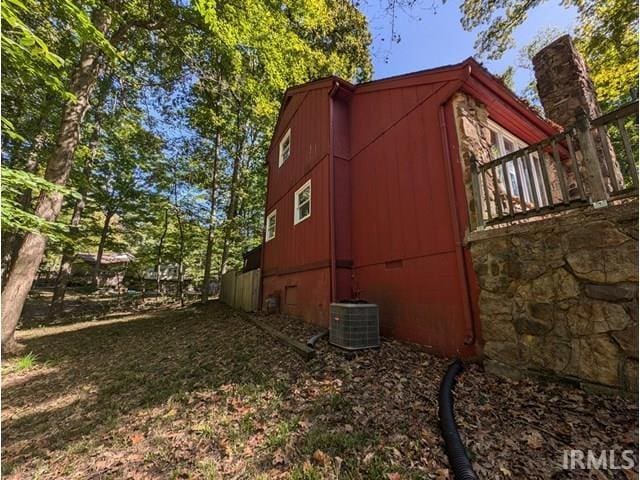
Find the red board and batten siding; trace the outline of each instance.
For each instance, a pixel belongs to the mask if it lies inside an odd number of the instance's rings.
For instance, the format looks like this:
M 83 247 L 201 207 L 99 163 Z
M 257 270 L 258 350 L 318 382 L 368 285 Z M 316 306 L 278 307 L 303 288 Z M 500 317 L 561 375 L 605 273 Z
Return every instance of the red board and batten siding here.
M 461 85 L 460 79 L 447 80 L 378 90 L 358 95 L 352 100 L 352 126 L 355 151 L 351 160 L 353 220 L 353 255 L 354 282 L 361 297 L 380 306 L 381 329 L 384 335 L 422 344 L 438 352 L 453 355 L 468 355 L 474 352 L 464 342 L 470 334 L 464 309 L 468 308 L 469 297 L 460 279 L 455 231 L 458 227 L 451 214 L 452 200 L 447 182 L 447 168 L 439 124 L 439 108 Z M 377 119 L 373 122 L 363 122 L 364 118 Z
M 329 206 L 329 146 L 328 93 L 331 85 L 328 83 L 293 95 L 282 112 L 268 157 L 269 171 L 266 215 L 277 209 L 276 237 L 265 244 L 263 259 L 263 296 L 279 293 L 283 312 L 304 317 L 316 323 L 321 322 L 328 317 L 330 275 Z M 294 192 L 311 178 L 311 217 L 294 226 Z M 280 139 L 291 128 L 291 146 L 290 157 L 282 166 L 278 166 L 279 147 Z
M 468 356 L 476 353 L 480 338 L 477 299 L 479 289 L 463 239 L 468 225 L 468 215 L 451 98 L 456 91 L 464 91 L 485 103 L 492 119 L 530 143 L 552 133 L 553 128 L 531 112 L 472 59 L 459 65 L 353 86 L 332 78 L 292 89 L 283 108 L 270 150 L 267 213 L 278 208 L 276 238 L 264 245 L 263 298 L 279 291 L 283 311 L 322 325 L 328 324 L 328 306 L 332 297 L 339 299 L 355 295 L 379 305 L 382 334 L 425 345 L 438 354 Z M 298 225 L 293 225 L 293 193 L 311 177 L 312 181 L 312 216 Z M 279 139 L 291 126 L 292 156 L 279 170 L 277 163 Z
M 352 238 L 352 223 L 353 219 L 352 202 L 352 180 L 350 161 L 350 132 L 350 108 L 349 103 L 352 97 L 352 92 L 336 85 L 329 100 L 330 107 L 332 135 L 331 139 L 332 153 L 330 160 L 334 174 L 332 188 L 334 200 L 330 206 L 333 210 L 333 236 L 335 248 L 332 255 L 335 279 L 331 289 L 333 300 L 347 299 L 352 298 L 352 268 L 353 261 Z

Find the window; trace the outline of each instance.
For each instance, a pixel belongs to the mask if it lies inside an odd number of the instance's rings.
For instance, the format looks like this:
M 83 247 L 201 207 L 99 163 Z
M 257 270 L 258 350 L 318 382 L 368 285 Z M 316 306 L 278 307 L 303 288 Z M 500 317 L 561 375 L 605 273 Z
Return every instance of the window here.
M 294 224 L 297 224 L 311 216 L 311 180 L 309 180 L 299 189 L 295 192 L 294 199 Z
M 543 184 L 537 153 L 530 154 L 533 180 L 534 185 L 530 186 L 529 170 L 526 162 L 522 162 L 522 158 L 516 163 L 513 159 L 505 163 L 506 167 L 510 191 L 513 197 L 520 197 L 521 195 L 518 183 L 518 173 L 521 179 L 524 201 L 531 203 L 533 200 L 533 190 L 537 193 L 538 200 L 541 205 L 545 204 L 544 198 L 542 198 L 541 185 Z M 490 131 L 491 148 L 494 159 L 500 158 L 518 150 L 525 148 L 527 144 L 511 134 L 495 123 L 490 121 L 489 125 Z M 504 181 L 502 168 L 497 168 L 497 174 L 498 180 L 501 185 L 501 189 L 506 190 L 506 186 Z
M 276 237 L 276 216 L 277 210 L 273 210 L 267 217 L 266 222 L 266 234 L 265 236 L 266 242 Z
M 290 157 L 291 143 L 291 131 L 289 128 L 280 142 L 279 149 L 279 158 L 278 167 L 282 166 L 285 161 Z

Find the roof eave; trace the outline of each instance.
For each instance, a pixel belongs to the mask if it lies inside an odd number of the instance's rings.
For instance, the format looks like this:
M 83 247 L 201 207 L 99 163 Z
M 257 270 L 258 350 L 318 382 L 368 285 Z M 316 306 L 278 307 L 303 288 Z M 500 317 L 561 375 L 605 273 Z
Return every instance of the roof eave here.
M 556 134 L 562 130 L 558 125 L 541 116 L 536 110 L 526 103 L 507 87 L 504 83 L 471 56 L 462 63 L 469 65 L 472 78 L 478 81 L 491 90 L 510 106 L 523 114 L 529 121 L 537 126 L 541 130 L 546 132 L 550 135 Z

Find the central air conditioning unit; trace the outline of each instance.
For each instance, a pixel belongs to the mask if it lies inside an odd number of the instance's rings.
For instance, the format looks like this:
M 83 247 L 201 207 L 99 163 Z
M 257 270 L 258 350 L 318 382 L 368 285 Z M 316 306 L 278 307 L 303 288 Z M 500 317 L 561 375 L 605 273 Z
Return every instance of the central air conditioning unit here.
M 379 320 L 379 310 L 378 305 L 360 302 L 342 302 L 330 304 L 330 336 L 329 340 L 332 345 L 349 350 L 356 350 L 374 348 L 380 347 Z

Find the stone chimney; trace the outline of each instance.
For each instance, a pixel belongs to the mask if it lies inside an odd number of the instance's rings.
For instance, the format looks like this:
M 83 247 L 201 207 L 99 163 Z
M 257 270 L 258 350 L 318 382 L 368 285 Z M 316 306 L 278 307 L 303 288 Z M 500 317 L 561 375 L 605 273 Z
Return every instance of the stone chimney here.
M 588 74 L 587 68 L 584 60 L 575 47 L 569 35 L 565 35 L 557 39 L 537 53 L 532 60 L 534 68 L 538 93 L 547 118 L 564 127 L 572 126 L 576 121 L 576 109 L 581 106 L 591 119 L 599 117 L 602 113 L 598 105 L 594 86 Z
M 532 59 L 537 85 L 538 93 L 547 118 L 565 128 L 570 127 L 576 124 L 579 110 L 583 110 L 591 120 L 601 116 L 602 112 L 598 104 L 594 86 L 588 74 L 586 63 L 577 50 L 570 36 L 566 35 L 560 37 L 538 52 Z M 614 182 L 618 185 L 622 184 L 622 177 L 615 153 L 608 136 L 601 137 L 594 131 L 593 136 L 597 156 L 606 190 L 612 191 Z M 576 196 L 576 181 L 571 172 L 567 171 L 570 184 L 571 196 Z M 604 160 L 606 153 L 612 160 L 613 171 L 609 173 Z M 581 157 L 579 161 L 583 172 L 587 170 Z

